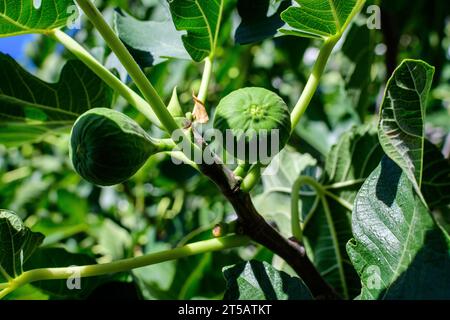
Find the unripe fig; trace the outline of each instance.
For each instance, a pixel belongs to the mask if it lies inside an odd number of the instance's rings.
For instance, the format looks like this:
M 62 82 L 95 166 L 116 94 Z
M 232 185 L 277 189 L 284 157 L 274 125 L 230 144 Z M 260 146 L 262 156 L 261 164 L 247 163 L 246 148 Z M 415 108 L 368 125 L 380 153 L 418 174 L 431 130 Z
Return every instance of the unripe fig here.
M 275 93 L 263 88 L 251 87 L 237 90 L 231 93 L 222 99 L 216 109 L 214 120 L 214 128 L 220 130 L 225 138 L 231 131 L 234 141 L 233 151 L 228 149 L 231 147 L 226 145 L 227 151 L 236 157 L 247 162 L 261 162 L 265 160 L 269 160 L 284 147 L 289 138 L 291 130 L 291 125 L 289 109 L 283 100 Z M 239 146 L 245 145 L 245 153 L 239 152 Z M 261 153 L 261 146 L 265 146 L 267 149 L 265 153 Z M 256 149 L 257 154 L 254 154 Z
M 78 174 L 86 180 L 94 184 L 102 186 L 108 186 L 121 183 L 132 177 L 144 164 L 151 155 L 158 151 L 158 144 L 132 119 L 120 112 L 106 108 L 94 108 L 81 115 L 74 124 L 71 134 L 70 155 L 73 165 Z

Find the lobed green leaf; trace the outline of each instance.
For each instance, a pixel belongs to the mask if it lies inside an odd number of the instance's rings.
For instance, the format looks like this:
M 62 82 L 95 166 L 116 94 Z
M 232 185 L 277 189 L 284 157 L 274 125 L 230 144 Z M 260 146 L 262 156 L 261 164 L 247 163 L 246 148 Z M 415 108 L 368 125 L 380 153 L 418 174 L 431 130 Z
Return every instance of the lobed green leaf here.
M 290 7 L 281 14 L 281 18 L 287 23 L 290 28 L 283 28 L 279 30 L 283 33 L 301 37 L 322 39 L 325 40 L 337 36 L 341 36 L 355 15 L 359 12 L 365 1 L 363 0 L 295 0 L 298 5 Z
M 8 37 L 22 34 L 39 33 L 44 33 L 50 30 L 62 27 L 66 25 L 70 19 L 75 20 L 78 14 L 78 9 L 72 0 L 41 0 L 40 7 L 36 7 L 33 0 L 19 0 L 9 1 L 0 1 L 0 37 Z
M 352 223 L 354 238 L 347 244 L 347 250 L 352 262 L 361 278 L 362 286 L 361 299 L 450 299 L 450 239 L 435 223 L 428 210 L 416 193 L 412 183 L 405 172 L 393 161 L 386 157 L 366 181 L 357 196 L 352 218 Z
M 23 272 L 23 265 L 26 260 L 28 260 L 33 253 L 41 244 L 44 238 L 43 234 L 33 232 L 23 224 L 23 222 L 18 215 L 11 211 L 5 210 L 0 210 L 0 280 L 4 283 L 7 277 L 14 278 Z
M 53 132 L 68 131 L 79 115 L 92 108 L 99 107 L 110 107 L 112 100 L 112 92 L 110 88 L 81 62 L 76 60 L 70 61 L 66 64 L 57 83 L 47 83 L 30 74 L 9 56 L 0 53 L 0 77 L 4 80 L 0 81 L 0 143 L 9 145 L 13 145 L 25 142 L 34 142 Z
M 199 62 L 214 53 L 216 47 L 220 26 L 224 4 L 224 0 L 174 0 L 169 2 L 173 21 L 177 30 L 186 30 L 187 34 L 182 37 L 183 44 L 193 60 Z
M 419 195 L 421 195 L 421 188 L 423 168 L 424 142 L 424 123 L 426 103 L 431 86 L 434 72 L 434 68 L 422 61 L 416 60 L 405 60 L 396 70 L 388 82 L 383 102 L 380 111 L 380 118 L 378 128 L 378 133 L 380 142 L 386 154 L 404 170 Z

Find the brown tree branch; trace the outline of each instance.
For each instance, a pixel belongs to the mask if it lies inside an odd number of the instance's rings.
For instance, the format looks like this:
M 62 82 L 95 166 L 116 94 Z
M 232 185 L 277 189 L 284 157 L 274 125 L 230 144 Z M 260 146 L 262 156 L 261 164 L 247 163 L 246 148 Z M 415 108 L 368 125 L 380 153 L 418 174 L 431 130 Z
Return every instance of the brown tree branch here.
M 306 254 L 305 248 L 296 242 L 285 238 L 266 222 L 264 218 L 258 213 L 254 206 L 248 193 L 242 192 L 239 188 L 239 182 L 235 177 L 232 171 L 220 164 L 215 164 L 207 165 L 205 164 L 200 166 L 201 171 L 215 183 L 234 208 L 238 217 L 239 224 L 242 228 L 243 233 L 247 235 L 256 242 L 266 247 L 286 261 L 296 272 L 308 287 L 313 295 L 317 299 L 337 299 L 338 296 L 334 290 L 323 278 L 309 259 Z

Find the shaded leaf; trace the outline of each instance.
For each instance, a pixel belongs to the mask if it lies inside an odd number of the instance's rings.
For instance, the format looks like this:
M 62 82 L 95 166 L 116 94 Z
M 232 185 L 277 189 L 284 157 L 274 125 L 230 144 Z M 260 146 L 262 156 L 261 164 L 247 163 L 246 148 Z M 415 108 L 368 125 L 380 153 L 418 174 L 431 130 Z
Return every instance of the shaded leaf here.
M 48 300 L 49 298 L 50 297 L 37 288 L 32 286 L 33 285 L 29 284 L 24 286 L 23 286 L 13 291 L 5 297 L 2 299 L 7 300 Z
M 450 204 L 450 159 L 445 159 L 443 155 L 437 147 L 427 140 L 425 140 L 424 153 L 424 161 L 423 174 L 422 191 L 424 198 L 431 209 L 446 206 Z
M 373 38 L 373 33 L 364 23 L 360 24 L 355 23 L 350 28 L 342 48 L 342 52 L 350 61 L 350 66 L 346 65 L 343 71 L 346 76 L 346 90 L 352 102 L 353 106 L 359 115 L 361 121 L 363 123 L 367 114 L 369 105 L 372 101 L 370 86 L 372 82 L 371 71 L 375 55 L 375 42 Z
M 44 125 L 35 125 L 23 123 L 3 123 L 0 119 L 0 143 L 8 148 L 13 147 L 21 146 L 25 143 L 36 141 L 43 138 L 51 132 L 49 128 Z
M 97 287 L 91 292 L 87 298 L 87 300 L 121 300 L 130 301 L 141 300 L 142 298 L 140 291 L 135 282 L 115 281 L 110 281 L 112 282 L 107 282 Z
M 216 47 L 224 4 L 224 0 L 174 0 L 169 2 L 171 12 L 174 24 L 177 30 L 186 30 L 188 35 L 183 35 L 182 40 L 186 49 L 194 61 L 201 61 L 213 53 Z
M 290 203 L 290 195 L 294 182 L 298 176 L 308 174 L 313 174 L 317 161 L 307 154 L 302 155 L 289 148 L 285 148 L 279 154 L 275 156 L 272 162 L 266 170 L 275 172 L 275 174 L 262 175 L 263 193 L 254 197 L 253 201 L 258 212 L 268 219 L 275 221 L 282 234 L 287 237 L 292 237 L 290 219 L 291 214 Z
M 324 202 L 319 203 L 315 210 L 311 212 L 312 217 L 305 228 L 304 234 L 312 250 L 312 258 L 318 270 L 328 282 L 332 285 L 345 297 L 354 297 L 360 290 L 359 279 L 347 255 L 345 245 L 352 238 L 351 225 L 351 213 L 348 208 L 337 202 L 334 198 L 344 201 L 351 206 L 361 185 L 379 163 L 383 155 L 383 151 L 377 140 L 376 129 L 368 126 L 356 127 L 343 135 L 327 156 L 322 183 L 325 187 L 330 186 L 337 186 L 326 190 L 330 193 L 324 196 Z M 302 201 L 310 201 L 302 197 Z
M 6 210 L 0 210 L 0 279 L 5 280 L 6 276 L 14 278 L 23 272 L 23 264 L 33 253 L 42 242 L 44 238 L 43 234 L 32 232 L 29 228 L 25 227 L 21 219 L 14 212 Z
M 386 156 L 377 168 L 366 181 L 357 196 L 353 213 L 352 223 L 354 238 L 348 243 L 347 248 L 350 257 L 361 278 L 363 287 L 360 299 L 450 299 L 450 240 L 435 223 L 427 209 L 415 192 L 412 184 L 405 172 Z
M 378 141 L 376 128 L 368 125 L 360 127 L 356 127 L 344 134 L 328 154 L 321 183 L 329 193 L 324 195 L 324 202 L 318 200 L 310 186 L 304 186 L 301 191 L 300 200 L 301 215 L 306 222 L 304 236 L 307 242 L 308 254 L 321 274 L 338 292 L 347 297 L 354 297 L 360 290 L 359 279 L 346 253 L 345 245 L 352 238 L 351 225 L 351 213 L 349 209 L 336 201 L 334 197 L 351 206 L 361 185 L 378 164 L 384 153 Z M 283 234 L 288 237 L 292 236 L 290 219 L 291 215 L 290 199 L 293 184 L 299 175 L 314 175 L 316 161 L 307 155 L 303 155 L 282 151 L 279 156 L 279 169 L 274 176 L 263 176 L 264 193 L 255 197 L 255 206 L 262 215 L 276 221 Z
M 32 285 L 40 289 L 51 296 L 61 298 L 81 299 L 87 297 L 97 286 L 106 281 L 107 276 L 95 277 L 78 278 L 75 272 L 72 278 L 60 280 L 48 280 L 33 282 Z M 72 253 L 60 247 L 44 247 L 37 250 L 29 260 L 25 263 L 24 268 L 26 270 L 30 270 L 40 268 L 51 268 L 90 265 L 96 264 L 96 260 L 85 254 L 77 253 Z
M 282 33 L 309 38 L 326 39 L 335 36 L 341 36 L 354 16 L 358 13 L 365 1 L 363 0 L 295 0 L 298 5 L 290 7 L 281 14 L 281 18 L 288 24 L 290 28 L 285 28 L 279 29 Z
M 141 67 L 148 67 L 156 65 L 165 61 L 170 58 L 185 59 L 191 59 L 183 46 L 182 37 L 184 33 L 176 30 L 171 20 L 163 21 L 140 21 L 131 16 L 120 11 L 115 13 L 115 24 L 119 37 L 129 48 L 134 57 Z
M 177 268 L 177 261 L 173 260 L 139 268 L 132 271 L 133 276 L 143 295 L 147 299 L 153 300 L 156 299 L 175 299 L 175 296 L 171 296 L 171 292 L 168 292 L 173 281 Z M 147 247 L 152 249 L 146 252 L 146 254 L 157 252 L 170 249 L 171 245 L 158 242 L 156 242 Z
M 404 170 L 419 195 L 422 179 L 424 144 L 424 123 L 426 102 L 431 86 L 434 72 L 434 68 L 422 61 L 416 60 L 405 60 L 395 71 L 391 78 L 389 79 L 380 112 L 380 119 L 378 127 L 379 140 L 386 154 Z
M 282 271 L 278 271 L 266 262 L 261 262 L 253 260 L 253 261 L 241 263 L 233 266 L 223 268 L 224 276 L 227 282 L 227 289 L 224 296 L 224 300 L 312 300 L 312 296 L 309 290 L 300 278 L 292 277 Z
M 378 142 L 377 133 L 376 129 L 370 124 L 359 127 L 355 127 L 351 130 L 343 134 L 336 145 L 332 147 L 332 149 L 328 155 L 326 161 L 323 184 L 327 185 L 350 182 L 367 178 L 376 167 L 384 154 L 382 149 Z M 353 197 L 349 197 L 345 200 L 353 201 L 355 194 Z
M 251 0 L 239 0 L 237 4 L 238 12 L 242 20 L 235 32 L 235 42 L 239 44 L 248 44 L 258 42 L 276 35 L 279 29 L 284 25 L 284 21 L 281 20 L 280 14 L 291 4 L 291 0 L 279 1 L 278 6 L 273 14 L 269 15 L 270 5 L 273 5 L 270 0 L 261 0 L 257 1 Z
M 32 0 L 15 0 L 13 1 L 2 1 L 0 4 L 0 37 L 5 37 L 31 33 L 43 33 L 49 30 L 65 26 L 69 18 L 75 20 L 77 13 L 77 8 L 74 4 L 73 0 L 41 0 L 41 5 L 37 9 Z
M 74 60 L 67 63 L 63 69 L 58 83 L 47 83 L 30 74 L 17 64 L 10 56 L 0 54 L 0 76 L 3 80 L 0 83 L 0 142 L 11 145 L 18 142 L 35 141 L 52 132 L 62 131 L 70 128 L 79 115 L 91 108 L 100 107 L 110 107 L 112 99 L 112 91 L 80 61 Z M 5 127 L 12 129 L 17 138 L 16 139 Z

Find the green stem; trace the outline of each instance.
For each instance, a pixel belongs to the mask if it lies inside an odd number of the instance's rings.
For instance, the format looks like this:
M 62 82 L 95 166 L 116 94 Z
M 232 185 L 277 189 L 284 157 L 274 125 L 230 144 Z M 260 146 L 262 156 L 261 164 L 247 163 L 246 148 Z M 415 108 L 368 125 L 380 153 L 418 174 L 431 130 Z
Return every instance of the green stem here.
M 250 169 L 250 165 L 246 163 L 240 163 L 233 172 L 237 177 L 243 177 L 247 172 Z
M 212 74 L 213 66 L 213 61 L 212 57 L 209 57 L 205 59 L 205 63 L 204 68 L 201 84 L 198 95 L 198 100 L 205 104 L 209 86 Z
M 313 67 L 313 70 L 301 95 L 291 114 L 292 133 L 294 131 L 302 116 L 308 107 L 318 87 L 322 75 L 333 49 L 342 36 L 344 32 L 363 6 L 366 0 L 358 0 L 349 16 L 347 18 L 345 23 L 341 27 L 337 34 L 326 39 L 321 49 L 318 57 Z
M 353 205 L 347 201 L 336 195 L 326 190 L 324 192 L 325 196 L 326 195 L 333 199 L 339 204 L 343 207 L 351 212 L 353 211 Z
M 214 221 L 206 225 L 200 226 L 199 228 L 195 229 L 186 235 L 178 242 L 177 247 L 181 247 L 183 246 L 197 236 L 209 230 L 212 230 L 214 227 L 221 219 L 220 217 L 216 217 Z
M 340 36 L 335 36 L 327 39 L 323 45 L 321 49 L 318 57 L 314 65 L 312 72 L 302 93 L 297 103 L 291 113 L 292 133 L 296 127 L 302 116 L 308 107 L 318 87 L 322 75 L 330 55 Z
M 325 189 L 339 189 L 347 187 L 350 187 L 355 185 L 362 184 L 367 179 L 362 178 L 360 179 L 350 180 L 342 182 L 335 183 L 330 185 L 324 186 Z
M 176 146 L 175 142 L 171 139 L 162 139 L 152 138 L 153 143 L 156 145 L 158 152 L 161 152 L 170 151 L 174 150 Z
M 293 236 L 301 243 L 303 242 L 303 235 L 302 220 L 300 216 L 299 208 L 298 204 L 299 200 L 300 190 L 305 184 L 312 186 L 315 190 L 318 196 L 321 197 L 323 196 L 323 187 L 318 183 L 310 176 L 300 176 L 294 183 L 292 188 L 291 201 L 291 227 Z
M 321 199 L 321 197 L 317 195 L 315 198 L 314 202 L 309 211 L 305 216 L 305 218 L 303 222 L 302 228 L 303 232 L 307 228 L 308 224 L 311 220 L 318 206 Z
M 12 279 L 6 271 L 1 265 L 0 268 L 0 274 L 2 274 L 4 278 L 8 281 L 12 280 Z
M 162 152 L 184 163 L 185 164 L 189 165 L 193 168 L 199 172 L 200 172 L 200 170 L 197 164 L 188 157 L 181 151 L 166 151 Z
M 276 192 L 289 194 L 289 196 L 292 192 L 292 188 L 288 187 L 274 187 L 269 190 L 266 191 L 266 193 L 276 193 Z M 313 196 L 317 193 L 313 192 L 305 191 L 301 191 L 299 192 L 300 196 Z
M 74 55 L 89 68 L 109 86 L 118 93 L 129 103 L 133 106 L 149 120 L 156 125 L 160 127 L 162 126 L 160 122 L 149 104 L 143 98 L 122 82 L 99 62 L 82 46 L 79 43 L 59 29 L 56 29 L 46 34 L 50 37 L 64 45 L 66 49 L 70 51 Z
M 321 49 L 311 74 L 303 91 L 297 103 L 291 113 L 291 121 L 292 127 L 291 131 L 292 133 L 295 129 L 302 116 L 308 107 L 318 87 L 322 75 L 325 69 L 327 62 L 334 47 L 340 38 L 341 34 L 328 38 Z M 261 169 L 257 168 L 254 170 L 252 169 L 241 184 L 241 190 L 248 192 L 252 190 L 259 180 L 261 173 Z
M 250 241 L 248 237 L 239 235 L 234 235 L 221 238 L 217 238 L 209 240 L 188 244 L 182 247 L 138 257 L 120 260 L 111 263 L 61 268 L 44 268 L 27 271 L 9 282 L 9 286 L 0 292 L 0 298 L 4 297 L 8 294 L 22 286 L 32 282 L 46 280 L 67 279 L 76 275 L 82 277 L 89 277 L 128 271 L 133 269 L 155 264 L 170 260 L 173 260 L 198 254 L 202 254 L 208 252 L 223 250 L 246 245 Z
M 257 164 L 253 166 L 253 167 L 245 177 L 240 186 L 240 190 L 244 192 L 249 193 L 256 185 L 260 179 L 261 175 L 261 169 L 262 171 L 261 165 Z
M 76 0 L 80 7 L 102 36 L 110 48 L 114 52 L 138 87 L 146 99 L 150 104 L 154 112 L 161 123 L 167 131 L 167 132 L 172 133 L 179 128 L 173 117 L 172 117 L 161 98 L 158 94 L 153 86 L 142 71 L 125 46 L 106 22 L 100 12 L 90 0 Z

